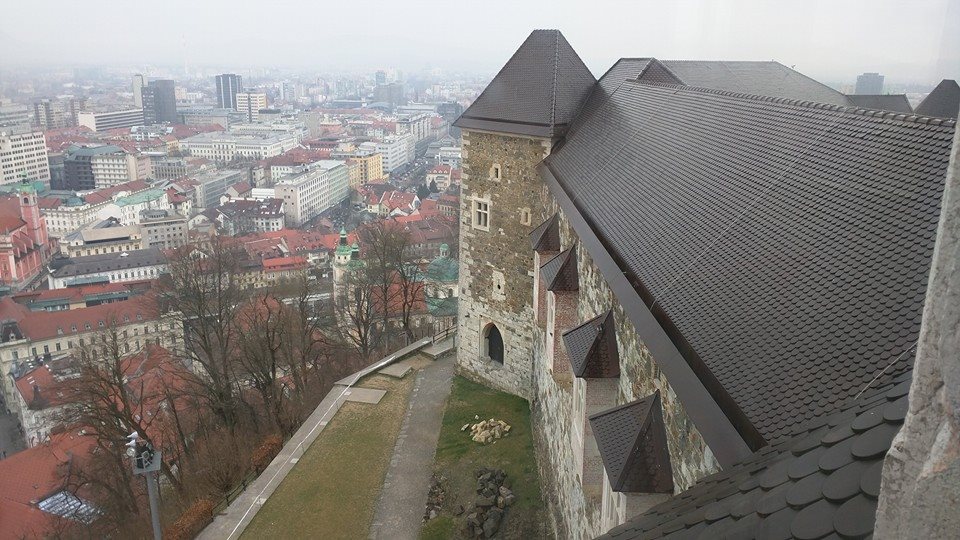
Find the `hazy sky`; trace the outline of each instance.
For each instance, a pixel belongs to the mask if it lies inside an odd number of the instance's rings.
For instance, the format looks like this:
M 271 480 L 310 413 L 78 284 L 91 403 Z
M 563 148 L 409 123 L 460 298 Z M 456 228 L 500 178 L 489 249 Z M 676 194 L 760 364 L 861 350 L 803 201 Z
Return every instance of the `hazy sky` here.
M 597 76 L 621 56 L 653 56 L 666 59 L 707 59 L 776 60 L 826 82 L 850 82 L 861 71 L 880 71 L 892 82 L 935 82 L 942 78 L 960 78 L 960 0 L 779 0 L 655 1 L 557 0 L 552 1 L 448 0 L 440 1 L 352 0 L 161 0 L 146 3 L 133 0 L 5 0 L 0 27 L 0 65 L 56 65 L 103 64 L 221 66 L 238 70 L 269 66 L 331 70 L 394 67 L 408 71 L 431 67 L 489 73 L 497 70 L 533 28 L 559 28 Z

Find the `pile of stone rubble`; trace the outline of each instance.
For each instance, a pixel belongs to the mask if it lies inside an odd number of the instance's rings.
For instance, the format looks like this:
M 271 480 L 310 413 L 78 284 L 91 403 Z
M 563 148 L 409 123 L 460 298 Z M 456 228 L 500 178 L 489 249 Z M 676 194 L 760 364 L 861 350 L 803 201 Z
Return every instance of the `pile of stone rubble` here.
M 491 538 L 497 533 L 508 507 L 514 503 L 515 496 L 509 487 L 509 483 L 503 470 L 483 467 L 476 471 L 478 497 L 474 505 L 466 515 L 465 529 L 466 535 L 478 538 Z
M 433 474 L 430 489 L 428 493 L 428 499 L 423 519 L 424 522 L 437 517 L 443 505 L 444 497 L 445 493 L 443 487 L 444 477 Z
M 465 424 L 460 430 L 465 433 L 468 429 L 472 440 L 481 444 L 487 444 L 501 438 L 506 436 L 512 427 L 504 421 L 492 418 L 481 421 L 475 424 Z M 479 420 L 479 415 L 474 418 Z

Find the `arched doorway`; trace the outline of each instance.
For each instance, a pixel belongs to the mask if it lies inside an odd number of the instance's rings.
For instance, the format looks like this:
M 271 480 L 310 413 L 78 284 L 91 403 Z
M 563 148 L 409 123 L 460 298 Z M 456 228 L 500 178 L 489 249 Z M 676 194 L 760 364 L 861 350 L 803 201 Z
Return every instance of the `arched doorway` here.
M 498 363 L 503 364 L 504 360 L 504 345 L 502 336 L 498 328 L 493 323 L 486 327 L 484 334 L 484 350 L 488 358 Z

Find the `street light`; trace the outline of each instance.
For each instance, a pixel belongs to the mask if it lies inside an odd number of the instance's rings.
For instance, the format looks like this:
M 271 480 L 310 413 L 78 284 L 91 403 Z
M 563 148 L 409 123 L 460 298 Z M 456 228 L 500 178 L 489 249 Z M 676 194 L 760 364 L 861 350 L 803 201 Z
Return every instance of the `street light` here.
M 160 470 L 161 458 L 161 452 L 157 450 L 147 441 L 141 440 L 138 432 L 134 431 L 127 436 L 128 442 L 124 444 L 127 448 L 126 453 L 132 460 L 133 472 L 146 477 L 148 495 L 149 499 L 154 540 L 162 540 L 160 521 L 158 487 L 155 473 Z

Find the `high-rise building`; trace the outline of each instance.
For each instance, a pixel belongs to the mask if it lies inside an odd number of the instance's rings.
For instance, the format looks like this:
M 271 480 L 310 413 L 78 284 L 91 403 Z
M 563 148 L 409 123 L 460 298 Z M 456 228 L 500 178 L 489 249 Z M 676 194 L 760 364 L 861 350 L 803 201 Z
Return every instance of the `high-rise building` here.
M 164 123 L 174 123 L 178 121 L 176 105 L 175 82 L 171 80 L 155 80 L 150 82 L 142 88 L 141 93 L 143 100 L 143 108 L 144 124 L 149 125 Z
M 37 181 L 50 182 L 50 175 L 46 144 L 43 132 L 22 124 L 17 126 L 0 127 L 0 184 L 7 184 L 19 181 L 25 178 L 31 181 Z
M 216 93 L 218 108 L 222 109 L 227 108 L 237 110 L 237 93 L 242 91 L 242 76 L 234 74 L 222 74 L 215 77 L 216 87 Z
M 857 77 L 857 80 L 855 90 L 855 94 L 862 95 L 879 95 L 883 93 L 884 76 L 878 73 L 863 73 Z
M 259 120 L 261 109 L 265 109 L 268 105 L 266 93 L 260 92 L 254 92 L 249 91 L 245 92 L 239 92 L 236 94 L 237 110 L 245 115 L 247 122 L 255 122 Z
M 374 89 L 373 100 L 379 102 L 389 103 L 391 107 L 395 107 L 406 104 L 405 91 L 403 83 L 397 82 L 387 84 L 379 85 Z
M 43 130 L 58 129 L 78 126 L 78 114 L 83 111 L 86 105 L 86 98 L 69 98 L 67 99 L 43 99 L 34 103 L 34 123 Z
M 134 103 L 134 106 L 138 108 L 143 108 L 142 90 L 146 85 L 145 77 L 141 74 L 134 74 L 132 81 L 132 87 Z

